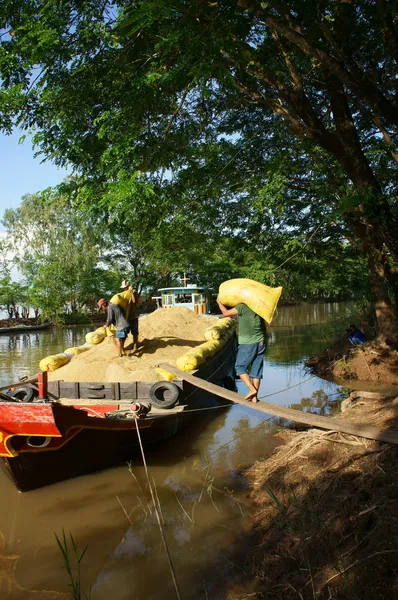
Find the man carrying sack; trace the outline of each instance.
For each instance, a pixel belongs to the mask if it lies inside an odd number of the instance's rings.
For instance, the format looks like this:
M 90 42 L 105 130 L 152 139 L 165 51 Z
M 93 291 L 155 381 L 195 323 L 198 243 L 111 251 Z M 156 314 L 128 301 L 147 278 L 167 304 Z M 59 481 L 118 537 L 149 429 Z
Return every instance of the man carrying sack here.
M 126 311 L 125 310 L 126 317 L 129 323 L 129 329 L 133 337 L 133 344 L 132 351 L 129 355 L 133 355 L 137 352 L 138 346 L 138 339 L 139 335 L 138 320 L 138 307 L 136 295 L 129 281 L 124 279 L 121 284 L 121 288 L 125 297 L 127 290 L 131 292 L 128 299 L 128 303 Z

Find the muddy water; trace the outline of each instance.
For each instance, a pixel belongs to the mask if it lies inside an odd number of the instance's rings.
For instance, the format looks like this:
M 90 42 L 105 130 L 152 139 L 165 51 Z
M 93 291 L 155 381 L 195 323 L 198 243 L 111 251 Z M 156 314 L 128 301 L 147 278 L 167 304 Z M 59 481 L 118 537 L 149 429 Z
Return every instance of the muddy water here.
M 81 565 L 83 592 L 90 592 L 93 600 L 144 600 L 176 598 L 165 552 L 162 546 L 141 459 L 130 464 L 130 470 L 126 465 L 24 494 L 17 493 L 8 478 L 0 471 L 0 598 L 70 598 L 69 580 L 54 535 L 72 534 L 79 551 L 88 548 Z M 161 505 L 164 530 L 182 598 L 210 598 L 214 600 L 239 596 L 239 581 L 245 577 L 242 566 L 251 525 L 250 512 L 254 509 L 248 505 L 242 472 L 246 465 L 269 454 L 276 445 L 272 435 L 281 423 L 239 405 L 216 411 L 160 448 L 146 454 L 150 476 L 155 482 Z M 303 359 L 324 347 L 319 328 L 329 315 L 343 310 L 339 304 L 281 307 L 277 320 L 270 329 L 264 374 L 259 396 L 268 396 L 271 402 L 327 414 L 340 394 L 338 386 L 315 377 L 311 378 L 303 367 Z M 36 372 L 40 358 L 81 342 L 88 328 L 81 327 L 0 337 L 0 385 Z

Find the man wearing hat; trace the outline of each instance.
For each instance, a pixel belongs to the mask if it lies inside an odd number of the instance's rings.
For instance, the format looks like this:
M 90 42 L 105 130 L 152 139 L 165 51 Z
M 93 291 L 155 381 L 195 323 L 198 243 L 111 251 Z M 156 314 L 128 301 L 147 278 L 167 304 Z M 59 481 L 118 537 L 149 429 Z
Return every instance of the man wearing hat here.
M 130 328 L 129 322 L 126 318 L 123 309 L 118 304 L 109 303 L 102 297 L 97 303 L 99 310 L 108 310 L 107 319 L 105 327 L 109 327 L 113 323 L 116 328 L 115 340 L 119 353 L 119 358 L 126 355 L 124 348 L 125 341 L 128 335 Z
M 128 320 L 129 324 L 129 328 L 131 333 L 133 337 L 133 346 L 131 354 L 132 355 L 136 353 L 138 348 L 138 338 L 139 334 L 138 323 L 138 310 L 136 294 L 128 280 L 122 280 L 121 287 L 122 291 L 126 291 L 130 288 L 131 292 L 129 301 L 129 305 L 127 309 L 126 316 Z

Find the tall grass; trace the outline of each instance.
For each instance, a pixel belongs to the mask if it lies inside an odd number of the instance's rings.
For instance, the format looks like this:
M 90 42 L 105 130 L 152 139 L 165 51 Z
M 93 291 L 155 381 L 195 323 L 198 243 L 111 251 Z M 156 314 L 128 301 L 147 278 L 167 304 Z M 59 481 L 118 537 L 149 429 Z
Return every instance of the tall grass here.
M 79 553 L 72 534 L 70 532 L 70 539 L 73 552 L 73 556 L 77 566 L 75 567 L 76 573 L 74 574 L 71 562 L 71 554 L 65 535 L 64 529 L 62 529 L 62 539 L 60 540 L 55 532 L 56 539 L 59 547 L 62 553 L 65 565 L 70 581 L 69 585 L 72 589 L 73 600 L 90 600 L 91 596 L 91 587 L 88 593 L 82 593 L 81 588 L 81 563 L 88 547 L 87 545 L 79 556 Z

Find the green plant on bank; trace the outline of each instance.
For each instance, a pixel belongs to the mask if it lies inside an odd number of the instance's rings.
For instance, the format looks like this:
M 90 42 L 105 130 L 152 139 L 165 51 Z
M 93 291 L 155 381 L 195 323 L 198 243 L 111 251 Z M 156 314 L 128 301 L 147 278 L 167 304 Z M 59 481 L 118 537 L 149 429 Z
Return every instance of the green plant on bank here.
M 309 510 L 300 502 L 295 493 L 288 495 L 288 502 L 284 502 L 280 501 L 271 489 L 265 486 L 265 490 L 268 494 L 278 510 L 278 517 L 275 524 L 278 528 L 288 533 L 293 532 L 298 533 L 307 527 L 311 524 L 316 525 L 320 528 L 320 525 L 317 513 Z
M 344 358 L 337 362 L 337 366 L 339 366 L 343 368 L 346 375 L 347 375 L 351 372 L 350 365 Z
M 71 561 L 70 550 L 68 546 L 64 529 L 62 529 L 62 539 L 60 540 L 55 532 L 54 534 L 63 557 L 65 565 L 70 581 L 69 585 L 72 589 L 73 600 L 90 600 L 91 596 L 91 587 L 88 593 L 81 592 L 81 563 L 88 547 L 87 545 L 79 556 L 79 553 L 73 537 L 71 533 L 70 534 L 71 543 L 73 551 L 74 558 L 76 562 L 76 574 L 74 575 Z
M 343 386 L 339 388 L 340 393 L 342 397 L 342 399 L 347 399 L 350 395 L 352 391 L 353 390 L 348 387 Z

